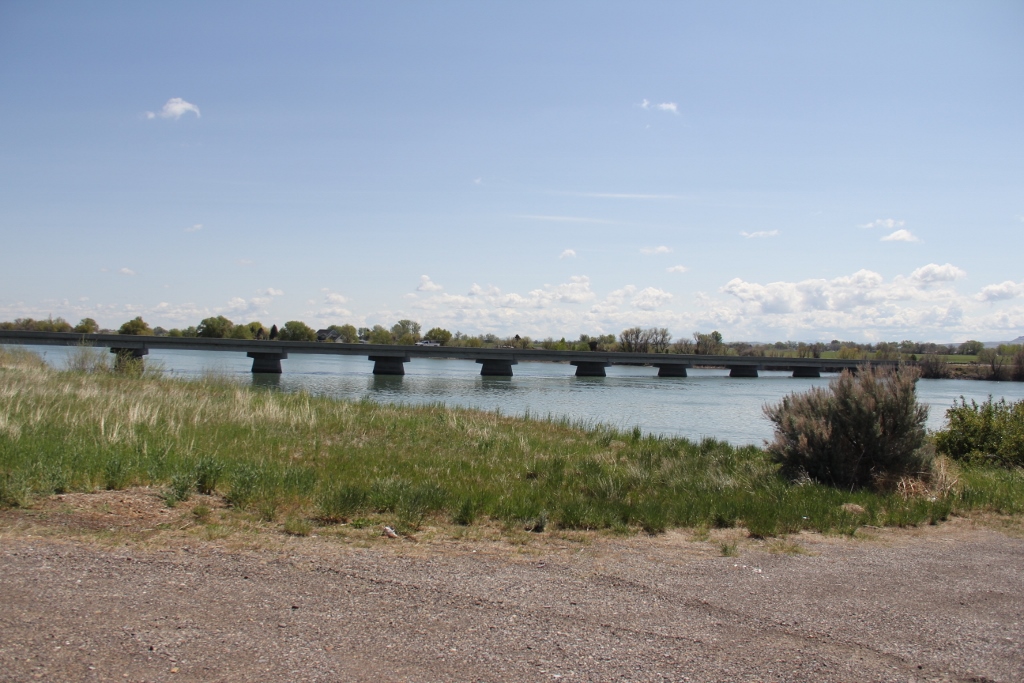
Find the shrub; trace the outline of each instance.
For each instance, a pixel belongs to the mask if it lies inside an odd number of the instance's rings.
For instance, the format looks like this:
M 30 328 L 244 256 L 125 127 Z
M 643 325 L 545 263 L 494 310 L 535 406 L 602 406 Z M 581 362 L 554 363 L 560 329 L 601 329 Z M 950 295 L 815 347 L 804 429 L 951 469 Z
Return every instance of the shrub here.
M 918 363 L 922 378 L 931 379 L 942 379 L 951 377 L 948 365 L 942 356 L 935 354 L 924 354 L 920 359 Z
M 991 398 L 980 406 L 973 399 L 969 405 L 962 396 L 960 402 L 946 411 L 948 428 L 936 434 L 936 446 L 938 450 L 958 460 L 978 460 L 995 461 L 1006 467 L 1024 467 L 1024 400 L 1009 405 L 1004 398 L 995 404 Z
M 924 448 L 927 407 L 917 404 L 915 391 L 916 371 L 908 368 L 892 371 L 871 368 L 856 374 L 845 372 L 825 389 L 813 387 L 809 392 L 787 396 L 778 404 L 764 407 L 765 414 L 775 425 L 775 440 L 768 445 L 768 450 L 781 466 L 783 473 L 793 478 L 809 477 L 822 483 L 844 488 L 874 487 L 891 478 L 919 474 L 926 470 L 931 458 Z

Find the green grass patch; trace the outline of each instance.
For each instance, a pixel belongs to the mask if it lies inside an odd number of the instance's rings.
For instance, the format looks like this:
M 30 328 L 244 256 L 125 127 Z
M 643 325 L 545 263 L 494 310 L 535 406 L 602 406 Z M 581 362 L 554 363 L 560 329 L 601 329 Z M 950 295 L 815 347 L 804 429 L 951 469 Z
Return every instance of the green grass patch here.
M 398 406 L 254 389 L 215 376 L 197 380 L 83 370 L 52 370 L 27 355 L 0 350 L 0 508 L 30 505 L 33 496 L 143 485 L 161 487 L 169 504 L 186 500 L 194 493 L 219 495 L 228 505 L 268 522 L 281 517 L 288 533 L 307 534 L 305 523 L 364 525 L 366 519 L 381 519 L 406 533 L 436 522 L 466 526 L 494 520 L 514 533 L 589 530 L 658 533 L 674 527 L 701 529 L 745 527 L 756 537 L 771 537 L 806 530 L 852 534 L 860 525 L 926 525 L 972 509 L 1018 514 L 1024 509 L 1024 481 L 1019 471 L 964 464 L 959 487 L 949 495 L 908 497 L 864 491 L 850 492 L 815 483 L 793 484 L 781 476 L 768 453 L 757 447 L 737 447 L 712 439 L 693 441 L 547 419 L 525 418 L 438 405 Z M 212 523 L 207 534 L 221 533 Z

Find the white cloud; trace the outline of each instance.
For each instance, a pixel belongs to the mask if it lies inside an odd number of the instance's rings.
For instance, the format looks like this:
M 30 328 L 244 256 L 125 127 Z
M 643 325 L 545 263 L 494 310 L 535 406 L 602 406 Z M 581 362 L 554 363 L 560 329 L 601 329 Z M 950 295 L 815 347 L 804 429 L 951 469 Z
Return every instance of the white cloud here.
M 965 271 L 949 263 L 942 265 L 932 263 L 917 269 L 912 272 L 910 277 L 921 282 L 926 283 L 949 282 L 964 278 L 967 275 Z
M 998 284 L 989 285 L 983 288 L 975 298 L 981 301 L 993 301 L 1011 299 L 1024 295 L 1024 282 L 1017 283 L 1013 281 L 1008 280 Z
M 123 275 L 132 276 L 136 275 L 135 271 L 127 267 L 123 267 L 118 270 L 119 273 Z
M 662 245 L 655 247 L 645 247 L 640 249 L 641 253 L 647 255 L 658 255 L 671 253 L 673 249 L 667 246 Z
M 750 232 L 742 231 L 738 234 L 748 239 L 755 238 L 766 238 L 778 236 L 781 232 L 778 230 L 771 230 L 769 231 L 760 231 Z
M 885 228 L 890 230 L 903 227 L 905 224 L 905 220 L 898 220 L 890 218 L 885 219 L 878 219 L 858 226 L 865 229 L 878 228 Z
M 566 249 L 559 255 L 559 259 L 574 258 L 578 255 L 574 249 Z
M 420 284 L 416 287 L 417 291 L 428 292 L 434 292 L 443 290 L 444 287 L 432 281 L 428 275 L 420 275 Z
M 483 183 L 482 178 L 475 178 L 472 182 L 476 185 L 482 185 Z
M 191 112 L 195 114 L 198 119 L 201 116 L 199 108 L 195 105 L 186 101 L 181 98 L 172 98 L 167 101 L 159 112 L 146 112 L 147 119 L 163 118 L 168 119 L 172 118 L 176 120 L 186 113 Z
M 904 229 L 901 229 L 881 238 L 881 241 L 916 242 L 921 241 L 909 231 Z
M 645 310 L 653 310 L 659 308 L 673 298 L 672 294 L 666 291 L 652 287 L 647 287 L 637 293 L 632 299 L 631 303 L 638 308 Z
M 672 266 L 666 269 L 667 272 L 672 273 L 684 273 L 689 271 L 688 267 L 681 265 L 675 265 L 677 266 Z
M 254 261 L 250 259 L 246 258 L 240 258 L 235 261 L 239 265 L 245 267 L 254 265 Z
M 284 294 L 283 290 L 272 288 L 267 288 L 258 292 L 259 293 L 268 296 L 272 297 L 279 296 L 283 296 Z
M 190 233 L 199 231 L 203 229 L 203 224 L 195 224 L 183 230 Z
M 668 112 L 675 114 L 678 114 L 678 105 L 673 102 L 669 102 L 654 104 L 645 98 L 639 105 L 643 110 L 656 110 Z
M 325 295 L 324 302 L 330 304 L 340 304 L 347 303 L 347 298 L 340 293 L 332 292 L 328 291 Z

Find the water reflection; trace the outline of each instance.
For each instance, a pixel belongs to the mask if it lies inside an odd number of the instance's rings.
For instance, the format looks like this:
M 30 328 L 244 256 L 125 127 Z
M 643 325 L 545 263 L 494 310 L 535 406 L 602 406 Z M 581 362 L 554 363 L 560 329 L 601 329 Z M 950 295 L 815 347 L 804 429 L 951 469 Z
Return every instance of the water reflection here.
M 281 390 L 282 386 L 281 380 L 283 375 L 276 373 L 252 373 L 252 387 L 273 390 Z

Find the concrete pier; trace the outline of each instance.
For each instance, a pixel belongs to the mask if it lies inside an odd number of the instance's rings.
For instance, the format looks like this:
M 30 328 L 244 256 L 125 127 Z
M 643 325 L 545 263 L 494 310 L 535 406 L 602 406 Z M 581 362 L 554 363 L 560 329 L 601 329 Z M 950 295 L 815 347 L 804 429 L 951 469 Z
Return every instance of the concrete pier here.
M 611 364 L 607 362 L 571 361 L 570 364 L 576 367 L 575 377 L 606 377 L 606 373 L 605 368 L 610 366 Z
M 247 356 L 253 359 L 251 373 L 259 373 L 282 374 L 281 360 L 288 358 L 288 354 L 283 352 L 247 352 Z
M 475 362 L 481 365 L 480 376 L 513 377 L 512 365 L 518 364 L 519 361 L 506 359 L 479 359 Z
M 661 364 L 655 365 L 658 369 L 658 377 L 687 377 L 687 365 L 674 363 L 672 364 Z
M 735 366 L 729 366 L 730 372 L 730 377 L 747 378 L 758 378 L 758 367 L 753 365 L 737 365 Z
M 404 364 L 410 361 L 410 356 L 368 356 L 369 360 L 374 362 L 373 375 L 387 375 L 400 376 L 405 375 Z
M 114 369 L 119 371 L 126 369 L 129 363 L 137 362 L 141 365 L 144 361 L 144 356 L 149 354 L 149 350 L 143 347 L 137 348 L 115 348 L 111 347 L 110 352 L 115 354 Z
M 818 368 L 810 367 L 793 367 L 793 378 L 820 378 L 820 372 Z

